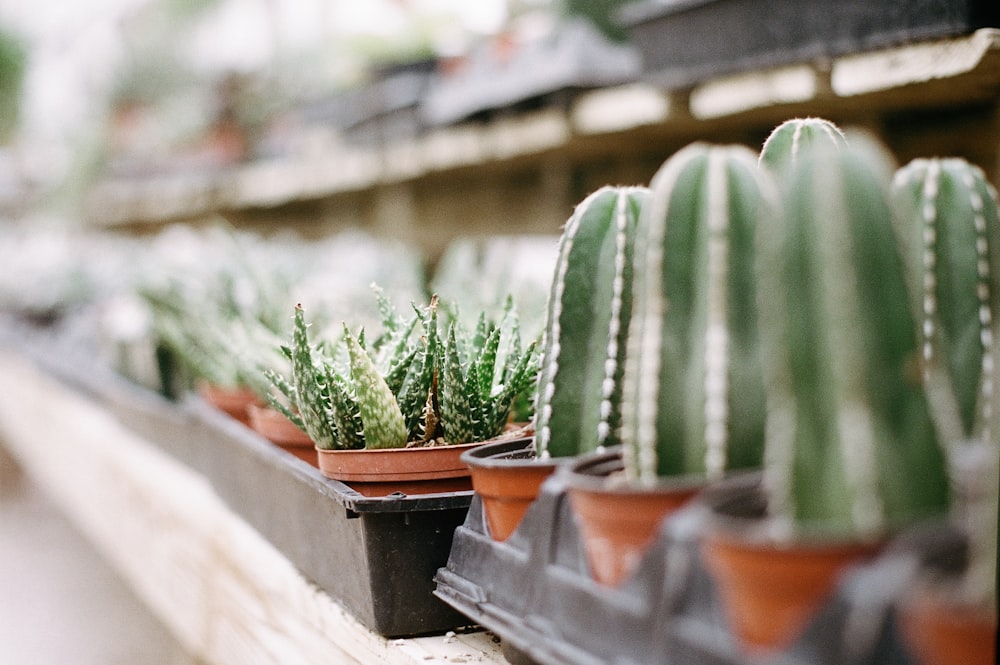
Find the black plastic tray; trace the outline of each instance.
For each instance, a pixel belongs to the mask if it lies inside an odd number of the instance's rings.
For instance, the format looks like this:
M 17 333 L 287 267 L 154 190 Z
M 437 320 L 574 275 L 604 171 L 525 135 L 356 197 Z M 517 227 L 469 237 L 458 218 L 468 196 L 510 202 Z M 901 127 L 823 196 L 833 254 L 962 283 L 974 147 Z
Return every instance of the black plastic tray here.
M 369 629 L 387 637 L 438 633 L 471 624 L 467 618 L 434 596 L 433 574 L 446 563 L 456 527 L 464 522 L 474 493 L 465 491 L 409 496 L 365 497 L 341 482 L 324 478 L 316 468 L 277 447 L 192 394 L 176 403 L 129 381 L 75 349 L 60 348 L 58 337 L 47 331 L 21 327 L 12 330 L 0 320 L 0 343 L 33 360 L 39 367 L 103 407 L 124 425 L 209 479 L 218 496 L 291 561 L 305 577 L 327 593 Z
M 913 665 L 896 634 L 892 604 L 913 573 L 906 556 L 889 556 L 844 575 L 836 594 L 788 651 L 768 658 L 746 656 L 728 628 L 712 582 L 701 562 L 697 538 L 707 508 L 699 505 L 683 509 L 664 522 L 662 532 L 634 575 L 618 588 L 605 588 L 590 579 L 565 491 L 563 470 L 546 480 L 540 496 L 507 542 L 494 542 L 487 534 L 479 498 L 473 500 L 466 522 L 457 530 L 447 566 L 438 571 L 436 595 L 501 637 L 507 657 L 516 664 L 641 665 L 736 665 L 740 663 L 786 665 Z
M 627 5 L 621 10 L 620 18 L 643 57 L 643 79 L 666 88 L 684 87 L 718 75 L 815 60 L 891 46 L 913 41 L 967 34 L 980 28 L 1000 26 L 1000 4 L 993 0 L 939 0 L 916 2 L 892 0 L 694 0 L 647 0 Z

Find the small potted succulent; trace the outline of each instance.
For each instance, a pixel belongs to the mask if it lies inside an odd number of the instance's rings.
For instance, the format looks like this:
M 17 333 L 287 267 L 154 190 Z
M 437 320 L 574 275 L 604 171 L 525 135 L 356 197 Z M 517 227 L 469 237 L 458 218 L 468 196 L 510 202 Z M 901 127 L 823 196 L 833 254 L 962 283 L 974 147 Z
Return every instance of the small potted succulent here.
M 686 502 L 708 482 L 722 477 L 729 470 L 760 467 L 764 436 L 763 381 L 759 356 L 754 265 L 756 224 L 771 212 L 776 196 L 771 178 L 757 166 L 757 155 L 743 146 L 716 146 L 696 142 L 669 157 L 650 183 L 651 194 L 638 221 L 635 241 L 635 262 L 630 275 L 631 309 L 624 358 L 620 421 L 617 430 L 623 448 L 579 459 L 569 473 L 568 490 L 594 578 L 605 585 L 618 585 L 629 577 L 658 532 L 663 518 Z
M 951 522 L 966 538 L 967 562 L 960 575 L 946 575 L 930 567 L 922 571 L 914 590 L 900 601 L 902 622 L 907 639 L 923 663 L 983 663 L 996 662 L 997 508 L 1000 497 L 1000 414 L 994 365 L 1000 312 L 1000 222 L 996 190 L 986 180 L 982 171 L 961 158 L 914 160 L 896 172 L 892 188 L 909 265 L 912 291 L 920 294 L 919 339 L 930 400 L 948 459 L 954 496 Z
M 779 650 L 796 639 L 834 588 L 838 576 L 847 566 L 875 555 L 894 534 L 914 523 L 944 515 L 949 501 L 947 470 L 921 373 L 921 348 L 902 247 L 896 232 L 889 194 L 891 159 L 875 141 L 861 135 L 841 141 L 815 141 L 779 171 L 784 204 L 782 213 L 761 218 L 757 264 L 767 419 L 764 482 L 707 494 L 704 501 L 713 511 L 701 543 L 705 563 L 717 584 L 726 615 L 737 637 L 747 649 Z
M 303 308 L 295 308 L 292 344 L 283 349 L 292 365 L 289 378 L 272 371 L 267 375 L 283 400 L 272 398 L 270 403 L 310 436 L 318 451 L 320 471 L 328 477 L 346 482 L 363 494 L 421 493 L 470 489 L 468 468 L 458 460 L 461 453 L 503 432 L 515 396 L 529 387 L 535 376 L 534 342 L 522 349 L 516 326 L 501 346 L 502 325 L 488 324 L 484 317 L 473 334 L 452 323 L 443 339 L 439 331 L 436 297 L 426 308 L 414 307 L 414 315 L 408 319 L 396 314 L 386 299 L 380 300 L 384 331 L 369 342 L 363 330 L 355 336 L 345 324 L 342 335 L 335 343 L 310 341 Z
M 538 494 L 541 485 L 562 462 L 578 454 L 616 443 L 615 437 L 620 406 L 620 381 L 631 302 L 632 260 L 636 223 L 649 190 L 641 187 L 604 187 L 591 194 L 577 206 L 561 234 L 546 310 L 535 413 L 535 434 L 532 442 L 499 442 L 464 453 L 463 459 L 472 469 L 473 485 L 482 500 L 488 532 L 493 539 L 503 541 L 511 535 Z

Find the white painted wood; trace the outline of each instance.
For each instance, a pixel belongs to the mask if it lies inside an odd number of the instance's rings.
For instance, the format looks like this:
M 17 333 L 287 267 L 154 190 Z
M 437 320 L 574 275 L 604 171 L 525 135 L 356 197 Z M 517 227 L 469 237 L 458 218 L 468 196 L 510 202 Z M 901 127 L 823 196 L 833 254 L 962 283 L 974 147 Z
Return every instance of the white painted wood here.
M 213 492 L 207 480 L 119 423 L 103 409 L 16 355 L 0 352 L 0 439 L 29 473 L 194 656 L 214 665 L 349 663 L 399 665 L 445 663 L 504 663 L 498 644 L 485 632 L 390 641 L 370 632 L 319 589 L 307 582 L 289 561 L 225 505 Z

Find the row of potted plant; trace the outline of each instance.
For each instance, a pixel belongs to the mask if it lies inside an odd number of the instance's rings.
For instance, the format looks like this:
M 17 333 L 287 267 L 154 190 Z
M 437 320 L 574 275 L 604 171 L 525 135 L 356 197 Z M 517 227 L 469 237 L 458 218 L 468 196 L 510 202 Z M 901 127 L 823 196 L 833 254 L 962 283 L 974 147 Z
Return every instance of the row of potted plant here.
M 490 533 L 499 542 L 511 536 L 542 481 L 556 471 L 565 485 L 595 581 L 616 588 L 631 576 L 672 511 L 695 500 L 706 506 L 709 517 L 700 532 L 700 555 L 716 583 L 730 628 L 748 652 L 779 653 L 795 640 L 830 595 L 844 569 L 875 557 L 907 530 L 928 522 L 952 520 L 968 542 L 969 562 L 959 586 L 927 583 L 900 608 L 920 662 L 941 663 L 929 636 L 955 629 L 954 618 L 975 614 L 978 633 L 964 633 L 963 644 L 978 650 L 977 662 L 990 662 L 996 623 L 996 513 L 1000 456 L 993 368 L 1000 283 L 1000 225 L 996 192 L 979 169 L 960 159 L 920 159 L 896 170 L 888 152 L 867 134 L 846 134 L 827 120 L 795 119 L 776 128 L 757 155 L 746 147 L 693 144 L 669 157 L 647 187 L 605 187 L 581 202 L 564 229 L 549 298 L 536 405 L 536 432 L 532 445 L 485 446 L 466 454 Z M 533 486 L 512 498 L 497 495 L 524 474 Z M 943 627 L 927 623 L 930 603 L 944 605 Z M 512 522 L 503 525 L 493 510 L 520 502 Z M 486 471 L 506 472 L 507 479 L 483 480 Z M 784 594 L 791 606 L 768 604 Z

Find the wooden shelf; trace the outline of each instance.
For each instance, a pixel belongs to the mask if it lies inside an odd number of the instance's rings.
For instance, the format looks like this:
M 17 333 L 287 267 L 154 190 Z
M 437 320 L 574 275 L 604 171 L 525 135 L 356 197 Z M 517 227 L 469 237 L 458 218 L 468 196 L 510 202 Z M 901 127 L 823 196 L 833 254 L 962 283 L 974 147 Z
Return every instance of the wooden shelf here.
M 608 182 L 645 182 L 669 154 L 691 140 L 755 142 L 779 121 L 798 115 L 821 115 L 843 123 L 862 124 L 886 138 L 906 156 L 922 144 L 910 146 L 894 119 L 900 114 L 929 113 L 949 114 L 974 109 L 979 119 L 964 131 L 978 133 L 979 154 L 969 155 L 995 177 L 1000 152 L 1000 29 L 986 28 L 965 36 L 718 78 L 683 90 L 663 90 L 640 83 L 582 94 L 567 108 L 550 108 L 478 124 L 468 123 L 438 130 L 382 148 L 346 147 L 320 157 L 276 159 L 216 173 L 102 182 L 93 192 L 85 214 L 93 225 L 107 227 L 140 227 L 221 214 L 249 223 L 314 225 L 327 230 L 360 225 L 393 233 L 433 250 L 458 233 L 553 232 L 564 222 L 573 205 L 594 188 Z M 545 197 L 548 205 L 526 205 L 516 200 Z M 968 137 L 953 140 L 956 151 L 971 141 Z M 907 121 L 920 135 L 922 119 Z M 499 211 L 488 209 L 499 200 L 508 205 Z M 387 195 L 389 206 L 378 204 Z

